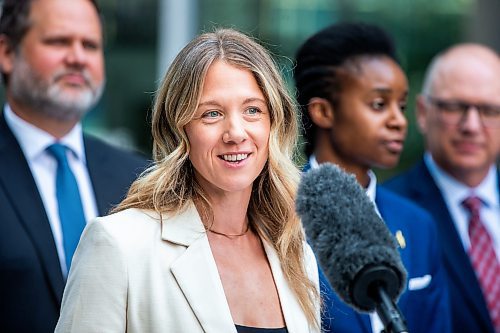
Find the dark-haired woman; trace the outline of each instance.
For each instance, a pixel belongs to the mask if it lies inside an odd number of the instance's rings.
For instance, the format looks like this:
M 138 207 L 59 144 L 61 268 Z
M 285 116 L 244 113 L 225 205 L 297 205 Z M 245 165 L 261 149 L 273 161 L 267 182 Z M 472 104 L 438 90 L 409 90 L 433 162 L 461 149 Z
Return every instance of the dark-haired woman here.
M 399 162 L 407 129 L 407 123 L 404 113 L 406 107 L 408 91 L 407 79 L 396 58 L 392 40 L 383 30 L 373 25 L 357 23 L 343 23 L 330 26 L 311 37 L 302 45 L 297 55 L 297 65 L 294 73 L 302 111 L 302 117 L 306 141 L 306 152 L 310 160 L 305 169 L 314 168 L 320 163 L 331 162 L 354 174 L 366 191 L 399 244 L 402 260 L 408 272 L 408 284 L 398 303 L 411 333 L 441 333 L 450 331 L 448 294 L 444 279 L 439 246 L 433 220 L 430 215 L 407 200 L 377 186 L 376 177 L 371 168 L 392 168 Z M 337 298 L 324 275 L 320 272 L 321 285 L 325 308 L 322 317 L 323 331 L 341 333 L 353 332 L 378 333 L 384 328 L 376 313 L 361 314 L 348 307 Z

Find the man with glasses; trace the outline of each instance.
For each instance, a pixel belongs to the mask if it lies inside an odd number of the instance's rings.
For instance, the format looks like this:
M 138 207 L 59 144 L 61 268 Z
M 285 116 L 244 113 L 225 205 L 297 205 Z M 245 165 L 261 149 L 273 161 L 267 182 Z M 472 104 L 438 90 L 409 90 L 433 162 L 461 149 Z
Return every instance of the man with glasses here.
M 417 122 L 426 142 L 426 152 L 422 161 L 409 171 L 387 182 L 385 186 L 413 200 L 432 213 L 436 221 L 444 254 L 444 262 L 450 292 L 454 332 L 500 332 L 500 177 L 497 163 L 500 153 L 500 61 L 498 53 L 484 46 L 475 44 L 459 44 L 436 56 L 426 74 L 422 93 L 417 100 Z

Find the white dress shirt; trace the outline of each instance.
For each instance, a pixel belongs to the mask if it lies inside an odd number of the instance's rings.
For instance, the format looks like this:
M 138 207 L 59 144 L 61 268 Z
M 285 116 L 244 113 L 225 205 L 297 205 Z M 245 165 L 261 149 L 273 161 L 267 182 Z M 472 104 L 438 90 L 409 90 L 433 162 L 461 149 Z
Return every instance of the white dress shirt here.
M 478 186 L 471 188 L 460 182 L 448 174 L 435 163 L 430 153 L 426 153 L 424 157 L 424 161 L 429 170 L 431 175 L 442 194 L 466 252 L 470 247 L 470 239 L 468 231 L 469 216 L 469 212 L 462 204 L 463 200 L 472 195 L 476 195 L 482 200 L 483 204 L 480 209 L 481 220 L 485 228 L 488 232 L 493 242 L 497 259 L 500 258 L 500 210 L 498 186 L 498 176 L 496 167 L 492 165 L 486 177 Z
M 376 189 L 377 181 L 375 173 L 369 169 L 368 174 L 370 181 L 367 188 L 364 189 L 367 195 L 374 204 L 375 209 L 378 215 L 381 216 L 377 206 L 375 202 L 376 196 Z M 374 333 L 380 333 L 384 328 L 383 324 L 380 318 L 377 313 L 373 311 L 369 313 L 370 320 L 372 331 Z M 309 159 L 309 164 L 312 170 L 320 166 L 314 155 L 311 155 Z
M 58 210 L 56 191 L 56 182 L 57 160 L 45 150 L 57 140 L 52 135 L 23 120 L 12 111 L 9 105 L 5 105 L 4 112 L 6 122 L 16 138 L 22 150 L 27 161 L 36 184 L 46 211 L 56 246 L 63 275 L 67 277 L 67 268 L 63 244 L 63 235 Z M 77 181 L 86 220 L 89 221 L 98 215 L 96 200 L 86 164 L 84 145 L 81 125 L 78 123 L 69 133 L 58 141 L 69 148 L 67 155 L 70 167 L 74 174 Z

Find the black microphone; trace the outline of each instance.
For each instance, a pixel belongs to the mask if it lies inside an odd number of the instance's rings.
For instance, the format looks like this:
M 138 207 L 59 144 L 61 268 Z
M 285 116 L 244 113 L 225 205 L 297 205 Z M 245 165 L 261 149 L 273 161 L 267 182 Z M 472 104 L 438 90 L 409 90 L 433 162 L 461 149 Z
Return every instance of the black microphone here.
M 296 210 L 302 221 L 309 241 L 318 259 L 319 263 L 333 288 L 343 301 L 360 312 L 368 312 L 376 310 L 385 328 L 385 332 L 408 332 L 405 321 L 395 302 L 405 287 L 407 273 L 403 265 L 394 239 L 387 227 L 375 210 L 374 205 L 353 175 L 348 174 L 332 164 L 326 163 L 303 174 L 298 190 L 296 202 Z

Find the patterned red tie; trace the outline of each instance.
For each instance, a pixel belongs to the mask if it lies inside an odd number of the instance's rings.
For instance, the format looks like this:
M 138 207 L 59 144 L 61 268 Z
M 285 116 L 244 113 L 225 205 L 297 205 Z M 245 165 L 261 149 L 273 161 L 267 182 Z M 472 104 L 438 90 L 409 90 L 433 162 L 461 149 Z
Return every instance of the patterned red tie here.
M 469 256 L 480 283 L 495 330 L 498 333 L 500 332 L 500 265 L 495 253 L 492 241 L 487 231 L 481 222 L 480 217 L 480 209 L 482 202 L 478 197 L 472 196 L 463 201 L 464 207 L 468 209 L 470 213 L 469 228 L 470 243 Z

